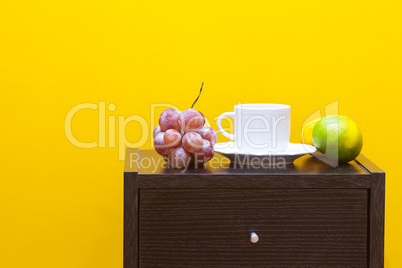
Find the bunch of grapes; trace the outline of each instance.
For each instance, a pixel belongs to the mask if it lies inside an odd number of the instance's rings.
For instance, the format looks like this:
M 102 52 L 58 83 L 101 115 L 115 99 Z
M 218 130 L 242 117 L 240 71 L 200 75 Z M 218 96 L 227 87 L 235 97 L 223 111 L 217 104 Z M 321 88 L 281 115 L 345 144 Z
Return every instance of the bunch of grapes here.
M 187 166 L 191 163 L 197 165 L 203 164 L 212 159 L 214 152 L 213 147 L 217 141 L 217 132 L 209 126 L 204 126 L 205 122 L 205 118 L 202 113 L 192 108 L 185 110 L 181 113 L 175 109 L 169 108 L 162 112 L 159 119 L 159 125 L 155 127 L 153 133 L 155 150 L 167 160 L 170 165 L 175 168 L 183 168 Z M 198 101 L 199 95 L 192 106 Z M 201 85 L 200 95 L 202 90 Z

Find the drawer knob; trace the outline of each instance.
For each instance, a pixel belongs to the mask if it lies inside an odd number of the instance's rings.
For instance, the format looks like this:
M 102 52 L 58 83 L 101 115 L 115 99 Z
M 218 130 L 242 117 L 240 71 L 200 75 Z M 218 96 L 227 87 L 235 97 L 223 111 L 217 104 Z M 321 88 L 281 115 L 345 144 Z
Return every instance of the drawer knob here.
M 259 239 L 258 235 L 254 232 L 253 232 L 251 233 L 250 234 L 250 240 L 252 243 L 256 243 L 260 240 Z

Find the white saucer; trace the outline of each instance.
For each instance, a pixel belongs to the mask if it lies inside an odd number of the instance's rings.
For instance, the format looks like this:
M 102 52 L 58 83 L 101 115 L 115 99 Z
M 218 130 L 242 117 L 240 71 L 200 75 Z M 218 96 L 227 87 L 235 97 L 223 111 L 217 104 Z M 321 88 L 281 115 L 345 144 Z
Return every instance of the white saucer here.
M 235 147 L 234 142 L 225 142 L 221 143 L 218 143 L 213 146 L 215 151 L 230 159 L 231 162 L 237 164 L 241 165 L 262 166 L 283 165 L 292 164 L 294 160 L 304 155 L 313 153 L 317 150 L 315 147 L 310 145 L 297 143 L 290 143 L 286 151 L 282 152 L 260 153 L 262 152 L 239 152 L 237 148 Z

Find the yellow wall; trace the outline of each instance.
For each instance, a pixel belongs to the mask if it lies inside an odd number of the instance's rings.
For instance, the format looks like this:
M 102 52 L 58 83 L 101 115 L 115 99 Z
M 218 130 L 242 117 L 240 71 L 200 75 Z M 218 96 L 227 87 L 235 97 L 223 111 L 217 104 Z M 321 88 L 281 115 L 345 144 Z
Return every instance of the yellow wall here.
M 105 148 L 84 149 L 73 146 L 67 139 L 64 132 L 65 115 L 73 106 L 85 102 L 98 104 L 100 100 L 117 105 L 115 111 L 105 113 L 119 122 L 119 116 L 139 115 L 151 122 L 150 104 L 155 103 L 170 103 L 182 109 L 188 108 L 196 97 L 201 81 L 205 80 L 204 92 L 195 108 L 203 112 L 216 128 L 213 118 L 223 112 L 228 111 L 239 101 L 284 103 L 292 105 L 292 142 L 300 142 L 302 123 L 311 114 L 338 99 L 340 113 L 353 117 L 360 127 L 364 137 L 363 153 L 387 172 L 385 267 L 401 267 L 402 215 L 400 144 L 401 131 L 402 45 L 402 3 L 396 0 L 318 1 L 147 1 L 109 0 L 86 1 L 78 0 L 40 1 L 0 0 L 0 98 L 1 102 L 0 151 L 0 267 L 122 267 L 123 161 L 119 161 L 118 148 L 106 144 Z M 73 120 L 73 134 L 82 141 L 97 141 L 98 117 L 96 111 L 86 110 L 78 113 Z M 132 122 L 127 126 L 127 136 L 132 142 L 141 138 L 140 124 Z M 151 148 L 149 141 L 142 148 Z

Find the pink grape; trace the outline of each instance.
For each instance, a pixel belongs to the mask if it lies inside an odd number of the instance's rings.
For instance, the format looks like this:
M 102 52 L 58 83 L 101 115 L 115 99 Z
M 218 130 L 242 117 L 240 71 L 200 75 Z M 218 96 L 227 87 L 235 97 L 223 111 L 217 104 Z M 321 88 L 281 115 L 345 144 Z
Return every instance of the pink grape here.
M 205 163 L 211 159 L 212 159 L 214 155 L 214 151 L 213 146 L 208 140 L 203 139 L 203 143 L 202 147 L 200 151 L 193 154 L 192 155 L 193 160 L 196 165 Z
M 203 146 L 203 140 L 199 133 L 193 132 L 189 132 L 184 135 L 182 140 L 182 144 L 185 150 L 191 153 L 195 153 L 201 150 L 202 144 Z
M 195 132 L 199 130 L 205 123 L 205 119 L 202 113 L 201 113 L 194 109 L 185 109 L 180 115 L 178 122 L 180 126 L 182 131 L 187 132 Z
M 212 128 L 208 126 L 203 126 L 198 132 L 201 136 L 204 139 L 208 140 L 212 145 L 213 147 L 216 143 L 218 138 L 217 132 Z
M 159 125 L 157 125 L 154 130 L 153 133 L 153 134 L 154 139 L 156 135 L 161 132 L 161 129 Z
M 190 153 L 185 150 L 181 145 L 171 149 L 168 156 L 168 160 L 170 165 L 175 168 L 182 168 L 186 167 L 189 163 L 191 159 L 191 157 Z
M 165 132 L 161 132 L 157 134 L 154 139 L 154 146 L 157 153 L 163 156 L 167 156 L 171 148 L 164 142 L 164 136 Z
M 164 132 L 168 130 L 169 129 L 175 129 L 179 131 L 180 131 L 180 126 L 178 122 L 178 120 L 180 116 L 180 112 L 175 109 L 171 108 L 164 110 L 161 114 L 159 120 L 159 124 L 162 132 L 163 131 Z
M 171 147 L 175 147 L 180 144 L 181 140 L 182 140 L 182 136 L 180 132 L 174 129 L 170 129 L 166 131 L 164 135 L 164 141 L 166 144 L 167 145 Z

